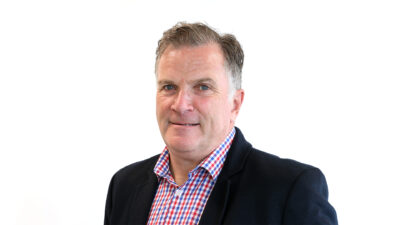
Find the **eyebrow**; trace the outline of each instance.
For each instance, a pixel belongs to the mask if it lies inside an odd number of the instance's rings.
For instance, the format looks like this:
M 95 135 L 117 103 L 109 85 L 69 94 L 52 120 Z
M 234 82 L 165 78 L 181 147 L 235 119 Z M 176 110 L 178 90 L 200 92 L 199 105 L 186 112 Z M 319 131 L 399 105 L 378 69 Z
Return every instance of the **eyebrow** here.
M 195 80 L 194 83 L 208 83 L 215 84 L 215 81 L 213 79 L 209 78 L 200 78 L 202 79 Z
M 215 81 L 213 79 L 209 78 L 201 78 L 196 80 L 190 81 L 188 82 L 193 83 L 197 83 L 195 84 L 202 83 L 212 83 L 210 84 L 215 85 Z M 169 84 L 174 84 L 175 82 L 171 80 L 166 79 L 164 80 L 159 80 L 157 83 L 159 86 Z
M 173 84 L 174 82 L 170 80 L 160 80 L 157 82 L 158 86 L 168 84 Z

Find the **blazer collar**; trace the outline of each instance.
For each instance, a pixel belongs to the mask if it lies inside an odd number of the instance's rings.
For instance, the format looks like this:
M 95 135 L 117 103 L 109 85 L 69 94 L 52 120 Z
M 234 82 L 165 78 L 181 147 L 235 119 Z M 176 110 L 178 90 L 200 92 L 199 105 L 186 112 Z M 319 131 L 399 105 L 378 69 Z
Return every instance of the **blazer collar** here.
M 236 132 L 236 133 L 230 149 L 228 153 L 227 157 L 220 175 L 219 180 L 225 180 L 234 175 L 242 170 L 252 147 L 250 143 L 246 141 L 240 129 L 236 127 L 235 126 Z

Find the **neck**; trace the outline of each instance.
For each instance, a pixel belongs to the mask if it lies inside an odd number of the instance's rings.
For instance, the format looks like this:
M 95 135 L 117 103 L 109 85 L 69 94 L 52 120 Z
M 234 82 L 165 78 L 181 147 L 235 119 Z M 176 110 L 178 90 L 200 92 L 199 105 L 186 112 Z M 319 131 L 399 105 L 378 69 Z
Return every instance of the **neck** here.
M 180 186 L 184 184 L 187 181 L 189 172 L 193 170 L 203 159 L 197 160 L 192 160 L 181 158 L 176 156 L 170 152 L 170 169 L 173 177 L 176 183 Z

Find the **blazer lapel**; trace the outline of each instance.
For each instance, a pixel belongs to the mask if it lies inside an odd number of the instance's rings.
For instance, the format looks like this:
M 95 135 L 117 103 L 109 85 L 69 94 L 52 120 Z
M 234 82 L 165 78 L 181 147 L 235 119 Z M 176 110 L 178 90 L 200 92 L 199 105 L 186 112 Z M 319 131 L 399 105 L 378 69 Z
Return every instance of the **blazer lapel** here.
M 217 224 L 221 224 L 226 208 L 228 202 L 228 198 L 230 189 L 230 184 L 229 180 L 225 180 L 220 182 L 217 181 L 211 194 L 207 202 L 199 223 L 199 225 Z
M 236 127 L 236 134 L 229 151 L 223 167 L 215 185 L 207 202 L 199 223 L 200 225 L 217 224 L 222 224 L 224 219 L 227 207 L 229 201 L 230 191 L 232 187 L 231 181 L 231 177 L 241 171 L 246 161 L 251 148 L 251 144 L 245 140 L 243 135 L 239 129 Z
M 148 182 L 137 186 L 133 192 L 134 193 L 131 202 L 131 206 L 129 210 L 129 215 L 130 213 L 129 220 L 130 224 L 146 224 L 147 222 L 151 206 L 158 186 L 158 182 L 157 177 L 152 173 Z

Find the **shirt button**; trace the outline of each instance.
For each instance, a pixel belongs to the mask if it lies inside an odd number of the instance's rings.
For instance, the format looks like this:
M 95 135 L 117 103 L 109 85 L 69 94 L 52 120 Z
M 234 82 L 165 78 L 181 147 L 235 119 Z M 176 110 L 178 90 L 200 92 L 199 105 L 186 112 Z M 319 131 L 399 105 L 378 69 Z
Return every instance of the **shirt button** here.
M 179 197 L 182 193 L 184 191 L 182 190 L 176 189 L 178 190 L 175 191 L 175 196 Z

